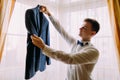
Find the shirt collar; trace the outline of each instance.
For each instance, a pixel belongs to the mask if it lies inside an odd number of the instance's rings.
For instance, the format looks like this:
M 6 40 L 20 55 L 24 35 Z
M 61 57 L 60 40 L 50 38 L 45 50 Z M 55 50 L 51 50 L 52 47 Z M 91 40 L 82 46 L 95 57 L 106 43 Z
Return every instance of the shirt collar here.
M 77 44 L 80 44 L 82 46 L 89 45 L 90 43 L 90 41 L 87 41 L 77 40 Z
M 80 41 L 84 44 L 82 45 L 89 45 L 90 43 L 90 41 Z

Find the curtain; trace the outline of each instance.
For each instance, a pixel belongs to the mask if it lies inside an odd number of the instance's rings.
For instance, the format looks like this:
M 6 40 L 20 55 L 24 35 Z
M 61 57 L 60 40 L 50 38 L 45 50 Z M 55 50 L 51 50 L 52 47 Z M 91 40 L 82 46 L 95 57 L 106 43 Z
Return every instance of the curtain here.
M 119 16 L 120 12 L 120 0 L 107 0 L 108 4 L 109 11 L 111 23 L 112 25 L 113 30 L 112 28 L 113 31 L 115 43 L 116 43 L 117 53 L 118 60 L 119 70 L 120 72 L 120 14 Z
M 0 0 L 0 61 L 1 61 L 4 47 L 6 35 L 8 28 L 8 27 L 12 13 L 14 7 L 15 1 L 16 0 Z

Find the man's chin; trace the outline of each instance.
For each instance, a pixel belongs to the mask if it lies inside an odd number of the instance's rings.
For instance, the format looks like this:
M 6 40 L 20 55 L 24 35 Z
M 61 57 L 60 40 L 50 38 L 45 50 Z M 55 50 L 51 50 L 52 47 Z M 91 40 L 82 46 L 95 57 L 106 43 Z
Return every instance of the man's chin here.
M 78 35 L 81 37 L 81 34 Z

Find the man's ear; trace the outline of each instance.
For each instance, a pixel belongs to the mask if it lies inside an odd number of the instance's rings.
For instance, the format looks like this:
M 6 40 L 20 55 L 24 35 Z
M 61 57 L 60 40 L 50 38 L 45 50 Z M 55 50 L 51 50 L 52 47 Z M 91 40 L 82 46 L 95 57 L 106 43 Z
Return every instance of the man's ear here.
M 91 35 L 94 36 L 96 33 L 96 31 L 92 31 Z

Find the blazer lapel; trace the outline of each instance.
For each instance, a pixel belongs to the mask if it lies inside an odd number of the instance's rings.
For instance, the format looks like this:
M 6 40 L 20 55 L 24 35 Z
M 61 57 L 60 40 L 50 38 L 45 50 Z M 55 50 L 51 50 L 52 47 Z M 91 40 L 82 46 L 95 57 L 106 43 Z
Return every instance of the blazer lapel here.
M 41 34 L 42 28 L 42 18 L 43 14 L 44 13 L 40 12 L 40 5 L 38 5 L 36 9 L 37 15 L 36 13 L 36 17 L 37 21 L 36 19 L 37 23 L 37 28 L 38 36 L 42 35 Z
M 39 8 L 40 6 L 38 4 L 34 11 L 35 19 L 35 21 L 36 25 L 37 33 L 39 33 L 40 27 L 40 20 L 39 15 L 40 17 L 39 12 Z

